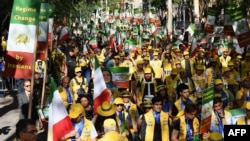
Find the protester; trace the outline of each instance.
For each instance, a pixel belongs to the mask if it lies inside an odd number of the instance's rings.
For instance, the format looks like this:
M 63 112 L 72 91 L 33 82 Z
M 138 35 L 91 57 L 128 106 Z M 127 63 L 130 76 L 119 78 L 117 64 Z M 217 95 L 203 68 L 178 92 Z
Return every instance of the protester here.
M 144 115 L 142 118 L 142 122 L 140 130 L 141 140 L 146 141 L 154 141 L 158 140 L 165 141 L 169 141 L 171 136 L 170 133 L 170 118 L 168 114 L 162 111 L 162 101 L 161 97 L 157 96 L 155 96 L 154 98 L 153 96 L 152 103 L 153 107 L 152 110 L 151 110 L 144 114 Z
M 36 126 L 36 122 L 34 120 L 30 119 L 21 119 L 17 122 L 16 127 L 16 137 L 18 141 L 37 141 L 38 130 L 37 130 Z
M 104 134 L 102 138 L 97 141 L 111 141 L 109 140 L 116 141 L 128 141 L 128 139 L 124 136 L 122 135 L 118 132 L 117 131 L 116 121 L 114 119 L 110 118 L 109 118 L 105 120 L 104 121 L 103 125 L 104 129 Z
M 195 135 L 199 134 L 199 130 L 200 126 L 198 118 L 196 116 L 197 108 L 196 110 L 196 105 L 192 103 L 187 103 L 184 110 L 184 114 L 180 116 L 177 120 L 174 121 L 173 125 L 173 129 L 171 137 L 171 140 L 174 141 L 183 140 L 192 141 L 192 140 L 195 136 Z
M 77 103 L 76 104 L 72 104 L 69 109 L 69 116 L 71 120 L 75 130 L 77 132 L 75 137 L 70 137 L 71 139 L 75 139 L 77 140 L 78 138 L 82 140 L 85 140 L 96 141 L 96 138 L 98 135 L 95 128 L 93 124 L 90 120 L 86 119 L 85 114 L 85 112 L 81 104 Z

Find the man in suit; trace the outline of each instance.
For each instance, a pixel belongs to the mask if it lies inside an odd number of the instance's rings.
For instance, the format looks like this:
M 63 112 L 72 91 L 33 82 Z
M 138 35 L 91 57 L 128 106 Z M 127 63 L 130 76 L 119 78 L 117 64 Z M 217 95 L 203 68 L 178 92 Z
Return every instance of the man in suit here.
M 34 119 L 38 119 L 38 115 L 36 109 L 37 104 L 38 106 L 38 102 L 37 95 L 34 94 L 31 96 L 31 80 L 24 80 L 24 81 L 23 85 L 24 89 L 22 92 L 18 93 L 18 104 L 20 109 L 21 107 L 22 114 L 21 112 L 20 118 L 28 118 L 29 108 L 29 102 L 30 98 L 32 98 L 32 111 L 31 111 L 32 113 L 31 118 Z

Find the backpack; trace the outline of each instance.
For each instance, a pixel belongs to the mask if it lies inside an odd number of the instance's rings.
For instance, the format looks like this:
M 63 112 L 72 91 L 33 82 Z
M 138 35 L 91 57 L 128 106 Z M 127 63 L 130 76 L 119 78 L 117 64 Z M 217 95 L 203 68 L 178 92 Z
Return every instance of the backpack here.
M 83 85 L 85 84 L 84 77 L 82 77 L 82 82 L 77 82 L 79 81 L 75 78 L 77 77 L 74 77 L 75 81 L 76 81 L 77 85 L 80 85 L 80 87 L 77 91 L 77 95 L 80 95 L 85 94 L 85 89 L 84 91 Z

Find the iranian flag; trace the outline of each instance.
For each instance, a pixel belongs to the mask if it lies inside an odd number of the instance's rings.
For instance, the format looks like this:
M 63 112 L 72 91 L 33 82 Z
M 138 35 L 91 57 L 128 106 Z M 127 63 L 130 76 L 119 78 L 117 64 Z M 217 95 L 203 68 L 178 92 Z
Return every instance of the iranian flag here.
M 111 100 L 109 92 L 106 86 L 106 84 L 104 80 L 101 68 L 99 65 L 99 62 L 96 56 L 95 57 L 95 63 L 94 80 L 94 94 L 93 98 L 94 102 L 94 113 L 95 115 L 97 111 L 97 107 L 103 103 L 104 101 L 108 101 L 109 102 Z
M 208 88 L 203 91 L 202 97 L 202 101 L 201 118 L 201 122 L 200 133 L 207 133 L 210 129 L 212 113 L 213 102 L 214 88 L 215 87 L 210 87 Z
M 97 41 L 96 37 L 92 37 L 89 42 L 90 46 L 91 44 L 92 49 L 98 48 L 97 47 Z
M 50 86 L 51 90 L 50 97 L 49 112 L 48 135 L 48 141 L 57 141 L 69 134 L 74 134 L 75 131 L 72 123 L 69 117 L 66 109 L 64 105 L 58 90 L 55 82 L 53 78 L 51 76 L 51 82 Z
M 158 30 L 156 26 L 154 25 L 152 25 L 151 28 L 151 32 L 152 36 L 155 36 L 157 34 Z
M 124 43 L 124 48 L 122 49 L 126 50 L 135 51 L 136 49 L 137 44 L 136 40 L 132 39 L 128 39 L 130 40 L 126 40 Z
M 63 27 L 61 30 L 61 32 L 59 38 L 59 45 L 62 45 L 64 41 L 66 41 L 70 36 L 70 35 L 68 27 Z

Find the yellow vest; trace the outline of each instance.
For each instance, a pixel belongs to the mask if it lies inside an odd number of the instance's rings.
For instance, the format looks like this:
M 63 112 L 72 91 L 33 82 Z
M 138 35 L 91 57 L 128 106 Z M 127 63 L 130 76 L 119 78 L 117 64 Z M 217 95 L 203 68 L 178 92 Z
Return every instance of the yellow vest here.
M 158 79 L 160 78 L 160 80 L 163 74 L 162 63 L 162 61 L 160 60 L 152 60 L 151 59 L 150 64 L 152 67 L 155 73 L 155 78 L 159 78 Z
M 147 127 L 146 125 L 145 140 L 146 141 L 153 141 L 154 133 L 155 123 L 155 119 L 153 113 L 153 111 L 151 110 L 144 115 Z M 161 132 L 162 137 L 162 141 L 169 141 L 169 117 L 168 113 L 166 113 L 162 111 L 161 110 L 160 116 Z
M 91 132 L 92 126 L 94 126 L 92 122 L 93 121 L 87 120 L 89 119 L 84 118 L 84 126 L 82 130 L 81 137 L 80 135 L 81 140 L 86 141 L 92 140 L 91 139 Z M 71 141 L 69 138 L 67 141 Z
M 240 118 L 236 121 L 236 125 L 250 125 L 250 119 L 245 116 Z M 246 124 L 246 120 L 247 118 L 247 122 Z
M 185 109 L 181 109 L 181 103 L 182 101 L 180 97 L 179 99 L 175 101 L 174 105 L 175 105 L 178 111 L 179 112 Z M 194 99 L 190 98 L 189 98 L 193 104 L 194 103 L 195 103 Z
M 137 128 L 136 114 L 137 109 L 137 105 L 131 102 L 130 103 L 130 107 L 128 111 L 131 117 L 133 128 Z M 131 130 L 133 131 L 132 128 Z
M 64 88 L 61 86 L 59 86 L 58 89 L 61 97 L 66 108 L 67 106 L 68 108 L 69 103 L 67 101 L 67 97 L 68 99 L 67 93 L 65 89 L 66 88 Z M 72 89 L 69 88 L 70 93 L 71 91 L 71 95 L 73 102 L 74 103 L 75 103 L 75 99 L 73 94 Z
M 144 94 L 145 86 L 145 82 L 144 77 L 141 81 L 141 86 L 139 94 L 139 99 L 140 101 L 144 100 L 142 99 L 144 95 L 148 95 L 146 94 Z M 154 80 L 150 81 L 153 83 L 154 87 L 154 92 L 156 95 L 157 91 L 157 83 L 155 79 L 153 77 L 152 79 Z
M 186 126 L 185 115 L 184 115 L 180 117 L 180 127 L 179 140 L 186 140 L 187 131 Z M 193 131 L 194 129 L 193 134 L 195 134 L 199 132 L 199 120 L 195 117 L 193 120 Z
M 78 85 L 75 79 L 76 78 L 79 83 L 82 83 L 82 86 L 84 90 L 86 89 L 88 85 L 87 82 L 86 78 L 85 77 L 83 81 L 83 77 L 78 78 L 80 77 L 75 78 L 77 77 L 75 77 L 71 79 L 70 84 L 70 89 L 72 89 L 75 100 L 79 99 L 78 98 L 77 90 L 80 88 L 80 85 Z
M 168 76 L 167 76 L 164 81 L 165 85 L 167 89 L 167 91 L 169 98 L 172 97 L 173 92 L 175 92 L 174 86 L 177 81 L 179 78 L 177 75 L 173 80 L 171 76 L 172 75 Z

